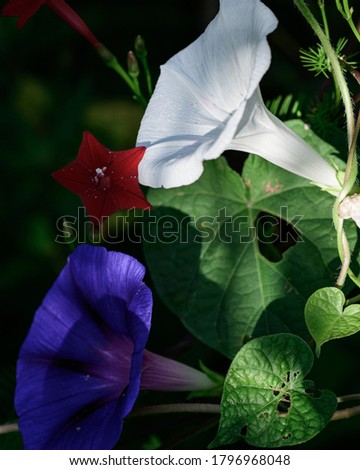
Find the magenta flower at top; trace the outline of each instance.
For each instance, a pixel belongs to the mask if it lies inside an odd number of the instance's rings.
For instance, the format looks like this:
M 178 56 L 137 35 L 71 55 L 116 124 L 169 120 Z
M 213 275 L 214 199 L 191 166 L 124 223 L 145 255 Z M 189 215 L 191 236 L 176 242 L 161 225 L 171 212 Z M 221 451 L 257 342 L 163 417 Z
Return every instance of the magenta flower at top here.
M 18 29 L 22 28 L 27 21 L 37 12 L 41 5 L 45 4 L 50 8 L 62 19 L 72 27 L 76 31 L 89 41 L 93 47 L 97 47 L 102 46 L 100 42 L 94 35 L 86 24 L 72 8 L 63 0 L 10 0 L 1 11 L 2 16 L 9 16 L 18 17 L 17 27 Z
M 143 283 L 145 269 L 138 261 L 127 255 L 95 246 L 81 245 L 71 254 L 67 263 L 37 311 L 31 328 L 20 351 L 17 367 L 17 383 L 15 397 L 15 404 L 19 419 L 19 426 L 26 449 L 112 449 L 121 435 L 124 419 L 132 409 L 140 389 L 165 390 L 195 390 L 210 388 L 215 385 L 204 374 L 187 366 L 145 350 L 151 324 L 152 296 L 150 289 Z

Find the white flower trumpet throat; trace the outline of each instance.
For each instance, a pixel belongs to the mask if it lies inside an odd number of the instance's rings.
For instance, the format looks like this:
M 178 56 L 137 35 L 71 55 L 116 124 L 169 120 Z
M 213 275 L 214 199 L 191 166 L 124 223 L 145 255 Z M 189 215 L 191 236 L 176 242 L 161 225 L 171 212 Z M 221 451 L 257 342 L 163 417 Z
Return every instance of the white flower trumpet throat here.
M 199 38 L 189 46 L 171 58 L 161 69 L 160 77 L 141 124 L 137 140 L 137 146 L 145 146 L 147 150 L 139 166 L 139 182 L 146 186 L 171 188 L 191 184 L 199 178 L 203 171 L 203 161 L 218 158 L 225 150 L 230 149 L 254 153 L 287 170 L 324 186 L 340 188 L 335 171 L 318 153 L 266 109 L 260 93 L 259 82 L 270 66 L 271 54 L 266 37 L 277 27 L 277 19 L 271 11 L 258 0 L 220 0 L 220 11 Z

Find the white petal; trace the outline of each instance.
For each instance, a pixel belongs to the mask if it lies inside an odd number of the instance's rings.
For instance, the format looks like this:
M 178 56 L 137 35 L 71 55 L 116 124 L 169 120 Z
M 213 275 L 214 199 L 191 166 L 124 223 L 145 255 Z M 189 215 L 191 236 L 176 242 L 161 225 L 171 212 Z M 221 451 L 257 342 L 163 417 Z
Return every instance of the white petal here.
M 259 87 L 247 103 L 246 108 L 239 126 L 237 134 L 234 139 L 229 148 L 236 150 L 257 154 L 276 165 L 291 172 L 315 182 L 326 186 L 335 187 L 341 187 L 336 177 L 336 170 L 328 163 L 308 144 L 266 109 L 261 96 Z
M 190 184 L 194 182 L 199 178 L 203 171 L 203 160 L 208 160 L 217 158 L 222 154 L 224 150 L 230 146 L 245 108 L 246 102 L 244 102 L 237 111 L 224 122 L 218 122 L 216 127 L 206 129 L 208 132 L 201 136 L 188 134 L 186 135 L 169 137 L 159 141 L 147 149 L 143 158 L 139 166 L 139 179 L 140 183 L 147 186 L 171 188 Z
M 143 118 L 136 145 L 148 147 L 139 166 L 139 182 L 145 185 L 156 187 L 163 186 L 168 188 L 192 183 L 198 179 L 203 170 L 202 160 L 217 158 L 227 147 L 232 140 L 245 108 L 245 100 L 251 96 L 270 64 L 271 56 L 266 37 L 278 25 L 274 14 L 258 0 L 221 0 L 219 13 L 209 25 L 204 33 L 192 44 L 169 60 L 161 69 L 161 74 L 154 93 Z

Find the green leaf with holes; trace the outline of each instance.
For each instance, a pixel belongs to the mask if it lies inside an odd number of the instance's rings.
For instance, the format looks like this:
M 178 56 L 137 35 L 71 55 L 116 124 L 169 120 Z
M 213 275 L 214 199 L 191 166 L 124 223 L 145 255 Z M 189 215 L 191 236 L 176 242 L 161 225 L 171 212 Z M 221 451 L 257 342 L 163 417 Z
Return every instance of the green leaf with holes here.
M 307 298 L 317 289 L 332 284 L 336 278 L 339 262 L 332 217 L 333 197 L 304 179 L 281 169 L 256 156 L 250 156 L 246 161 L 241 175 L 231 169 L 224 158 L 206 162 L 204 172 L 198 181 L 191 185 L 172 189 L 150 189 L 146 196 L 154 208 L 145 215 L 147 222 L 144 232 L 144 252 L 154 286 L 163 302 L 175 313 L 195 336 L 208 345 L 231 357 L 235 355 L 247 337 L 286 332 L 294 333 L 305 338 L 309 336 L 304 319 L 304 309 Z M 325 157 L 330 158 L 336 151 L 317 137 L 300 121 L 294 121 L 290 125 Z M 355 246 L 356 228 L 353 223 L 347 230 L 350 246 Z M 237 151 L 236 162 L 241 163 L 245 157 Z
M 221 405 L 221 418 L 217 436 L 210 445 L 211 448 L 230 444 L 241 439 L 254 446 L 270 448 L 300 444 L 312 438 L 324 428 L 332 416 L 337 406 L 336 396 L 330 391 L 316 389 L 313 382 L 303 379 L 313 366 L 313 354 L 308 345 L 298 336 L 287 334 L 278 334 L 252 340 L 244 345 L 233 361 L 226 377 Z
M 305 307 L 305 318 L 307 326 L 316 343 L 316 353 L 319 357 L 322 344 L 330 340 L 342 338 L 356 333 L 360 331 L 360 305 L 356 304 L 350 305 L 344 309 L 345 297 L 342 291 L 334 287 L 327 287 L 319 290 L 312 294 L 308 300 Z

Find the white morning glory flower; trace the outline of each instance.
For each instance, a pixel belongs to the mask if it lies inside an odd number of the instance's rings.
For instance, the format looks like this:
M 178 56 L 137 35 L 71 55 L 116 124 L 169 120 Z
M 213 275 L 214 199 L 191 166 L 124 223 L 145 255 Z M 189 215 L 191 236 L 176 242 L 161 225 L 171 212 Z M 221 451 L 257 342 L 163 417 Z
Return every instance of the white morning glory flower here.
M 254 153 L 287 170 L 325 186 L 339 187 L 335 170 L 312 148 L 265 108 L 258 84 L 270 66 L 271 54 L 266 36 L 276 28 L 277 20 L 273 13 L 258 0 L 220 0 L 220 11 L 199 38 L 189 46 L 177 54 L 161 67 L 161 73 L 155 90 L 141 123 L 136 146 L 146 146 L 145 154 L 139 166 L 139 182 L 146 186 L 171 188 L 191 184 L 199 178 L 203 171 L 203 161 L 218 158 L 227 148 Z

